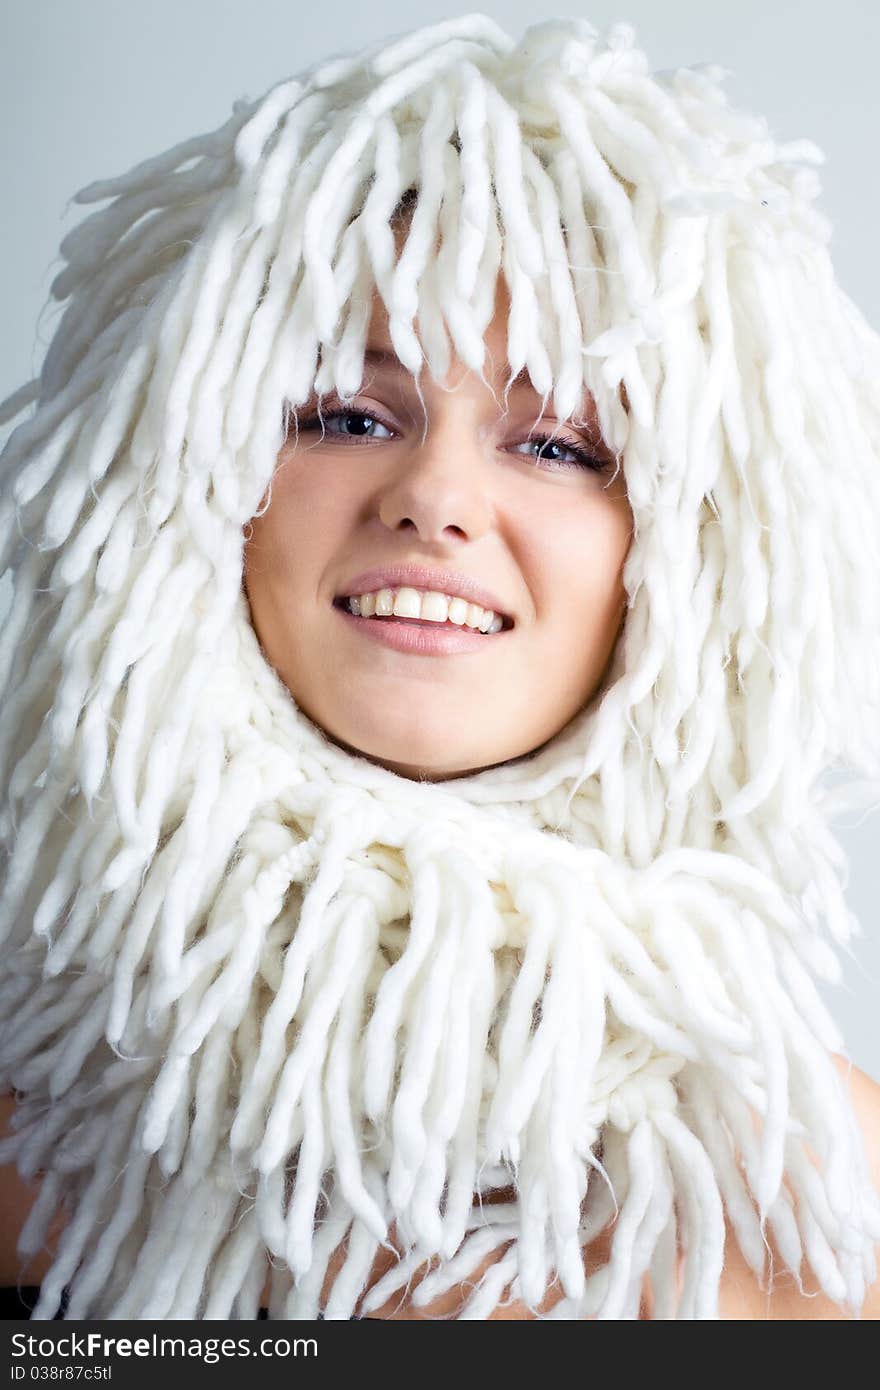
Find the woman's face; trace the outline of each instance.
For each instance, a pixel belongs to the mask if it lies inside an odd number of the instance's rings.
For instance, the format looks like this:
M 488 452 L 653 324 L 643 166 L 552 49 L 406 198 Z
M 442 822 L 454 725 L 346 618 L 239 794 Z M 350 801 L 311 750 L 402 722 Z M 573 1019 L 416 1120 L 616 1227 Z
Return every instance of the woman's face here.
M 298 410 L 274 476 L 270 506 L 249 524 L 245 552 L 245 587 L 255 631 L 269 661 L 303 712 L 336 742 L 408 778 L 449 779 L 527 754 L 546 742 L 589 702 L 601 684 L 626 610 L 622 573 L 633 526 L 622 470 L 599 437 L 594 405 L 588 400 L 577 426 L 556 421 L 526 378 L 513 386 L 504 412 L 508 296 L 500 282 L 495 316 L 487 331 L 486 384 L 454 357 L 447 381 L 438 385 L 425 370 L 417 382 L 395 357 L 382 301 L 375 296 L 362 387 L 349 405 L 322 397 L 323 433 L 314 399 Z M 377 610 L 403 608 L 399 616 L 354 616 L 340 600 L 383 590 Z M 429 588 L 459 601 L 445 607 L 433 597 L 422 611 L 419 600 Z M 421 575 L 361 576 L 401 566 L 419 566 Z M 504 617 L 502 630 L 483 632 L 486 608 Z

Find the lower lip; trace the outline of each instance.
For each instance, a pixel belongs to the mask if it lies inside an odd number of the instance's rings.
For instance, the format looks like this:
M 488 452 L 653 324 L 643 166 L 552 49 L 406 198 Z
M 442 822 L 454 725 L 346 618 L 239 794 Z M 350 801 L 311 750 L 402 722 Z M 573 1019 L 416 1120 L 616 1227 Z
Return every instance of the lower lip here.
M 366 637 L 382 645 L 406 652 L 423 655 L 441 655 L 475 653 L 490 647 L 512 629 L 504 629 L 494 634 L 484 634 L 470 629 L 451 626 L 425 624 L 401 619 L 377 619 L 360 617 L 334 605 L 334 610 L 345 621 Z

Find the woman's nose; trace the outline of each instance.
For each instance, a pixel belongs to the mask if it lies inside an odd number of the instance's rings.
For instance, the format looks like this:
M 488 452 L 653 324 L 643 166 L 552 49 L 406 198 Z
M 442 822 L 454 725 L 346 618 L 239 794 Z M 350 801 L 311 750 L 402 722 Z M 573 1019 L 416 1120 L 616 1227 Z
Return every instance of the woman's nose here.
M 450 530 L 470 540 L 478 538 L 491 526 L 492 513 L 483 448 L 473 436 L 458 429 L 431 429 L 423 437 L 415 438 L 412 447 L 401 451 L 397 469 L 385 487 L 379 505 L 379 517 L 389 529 L 395 530 L 407 523 L 415 528 L 423 542 L 440 541 Z

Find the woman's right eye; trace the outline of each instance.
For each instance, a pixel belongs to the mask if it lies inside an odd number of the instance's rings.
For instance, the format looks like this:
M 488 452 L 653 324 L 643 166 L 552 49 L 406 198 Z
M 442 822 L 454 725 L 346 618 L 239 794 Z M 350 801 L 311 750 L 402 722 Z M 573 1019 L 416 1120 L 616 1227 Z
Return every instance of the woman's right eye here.
M 300 433 L 307 431 L 320 431 L 324 435 L 357 439 L 382 438 L 391 438 L 392 431 L 372 414 L 352 409 L 346 410 L 338 409 L 317 415 L 299 424 Z M 374 427 L 385 431 L 384 436 L 371 432 Z

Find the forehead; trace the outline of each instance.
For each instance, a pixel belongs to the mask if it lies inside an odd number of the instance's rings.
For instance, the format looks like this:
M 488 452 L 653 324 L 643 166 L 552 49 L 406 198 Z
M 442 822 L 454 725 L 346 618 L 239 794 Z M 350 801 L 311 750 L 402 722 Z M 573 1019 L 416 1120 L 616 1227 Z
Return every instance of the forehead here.
M 450 344 L 450 371 L 445 381 L 437 384 L 437 389 L 445 391 L 460 384 L 466 376 L 475 384 L 498 398 L 507 394 L 519 404 L 541 409 L 543 398 L 533 385 L 528 369 L 524 366 L 510 382 L 510 369 L 507 352 L 507 337 L 511 295 L 501 274 L 496 281 L 493 316 L 482 335 L 486 350 L 483 365 L 484 384 L 476 373 L 457 357 L 454 346 Z M 380 378 L 397 381 L 404 386 L 413 381 L 412 373 L 399 361 L 390 332 L 388 310 L 378 290 L 374 287 L 364 355 L 364 380 Z M 579 408 L 573 417 L 583 421 L 596 421 L 596 402 L 585 386 Z M 420 387 L 427 395 L 432 391 L 433 379 L 424 369 L 419 376 Z
M 506 351 L 508 324 L 511 304 L 509 291 L 503 276 L 499 272 L 495 284 L 492 316 L 484 332 L 484 339 L 494 358 L 503 355 L 506 363 Z M 387 307 L 378 289 L 374 284 L 371 293 L 371 308 L 369 320 L 367 342 L 396 356 L 389 329 L 389 315 Z M 450 353 L 454 358 L 455 352 L 454 345 L 450 344 Z

